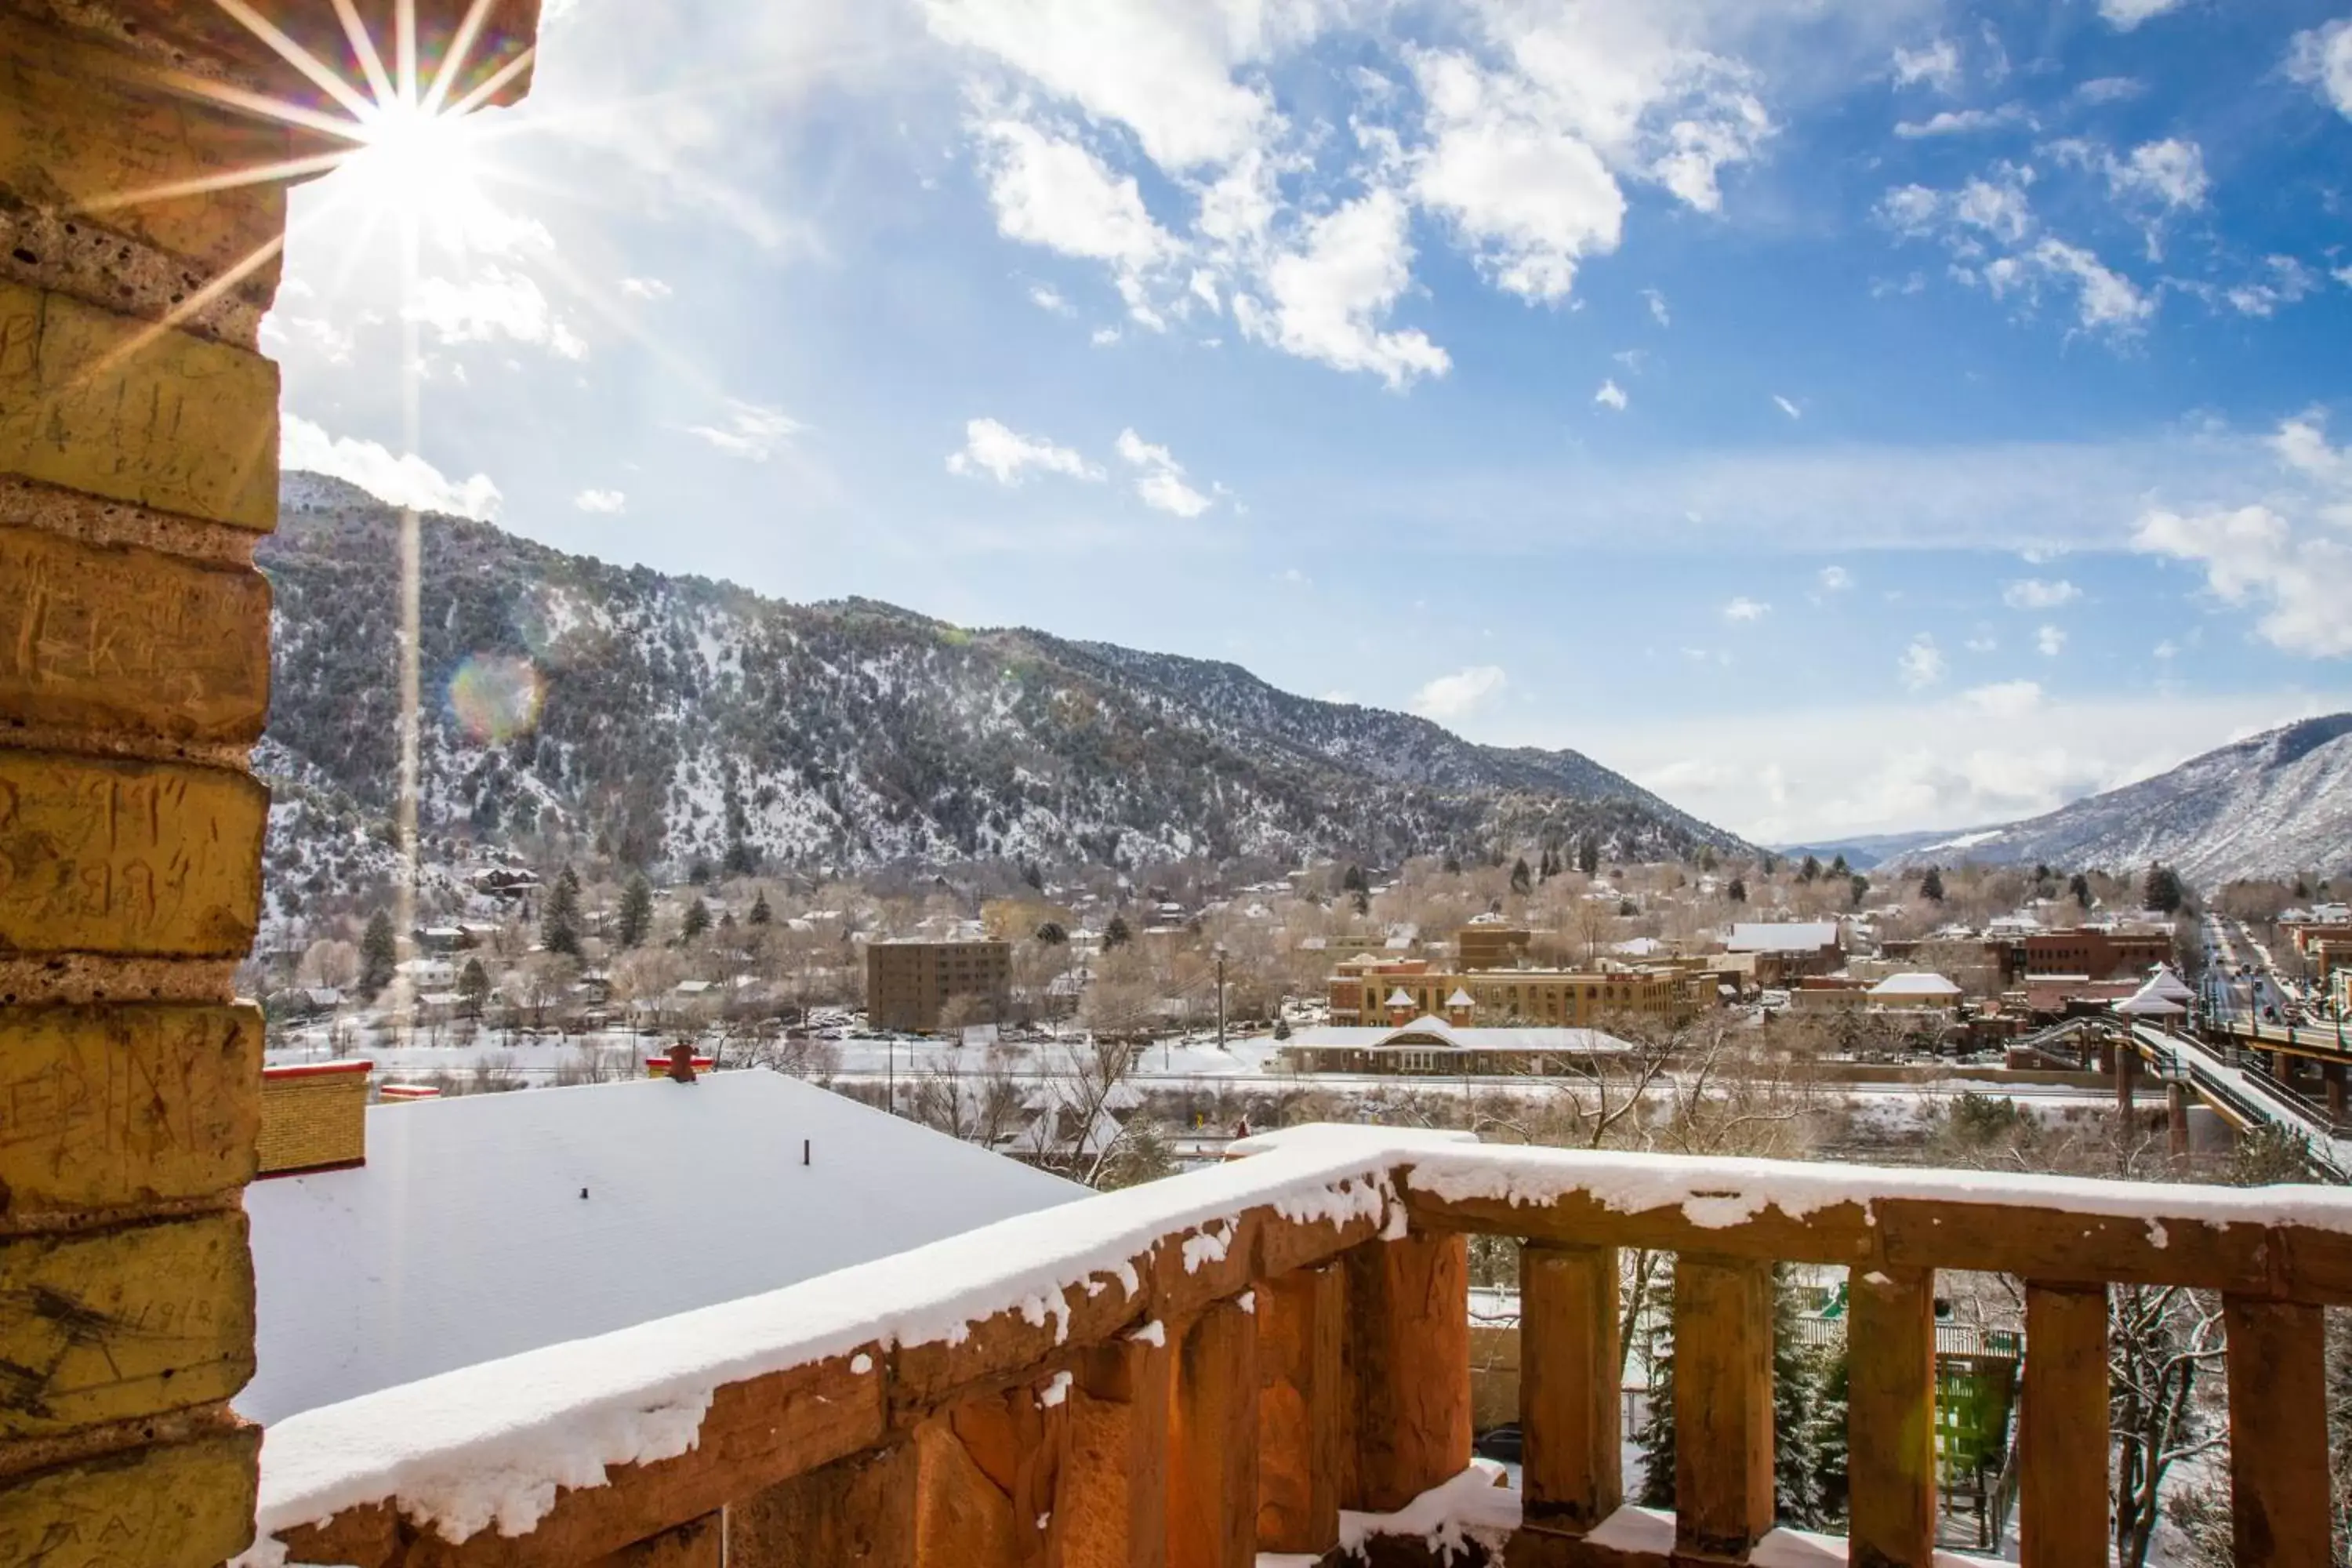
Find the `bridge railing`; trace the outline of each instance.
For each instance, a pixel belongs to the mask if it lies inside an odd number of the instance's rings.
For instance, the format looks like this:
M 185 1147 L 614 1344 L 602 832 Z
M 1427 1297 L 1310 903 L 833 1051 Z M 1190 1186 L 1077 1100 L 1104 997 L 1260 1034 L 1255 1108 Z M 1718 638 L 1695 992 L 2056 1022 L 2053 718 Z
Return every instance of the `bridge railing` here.
M 2322 1309 L 2352 1301 L 2352 1194 L 2320 1188 L 2226 1189 L 1484 1146 L 1367 1128 L 1304 1128 L 1241 1145 L 1262 1151 L 1212 1170 L 1066 1205 L 766 1295 L 459 1372 L 287 1420 L 266 1436 L 257 1562 L 402 1565 L 957 1564 L 1247 1568 L 1258 1551 L 1321 1554 L 1369 1532 L 1499 1527 L 1515 1564 L 1741 1563 L 1773 1552 L 1772 1268 L 1788 1260 L 1847 1269 L 1852 1562 L 1925 1568 L 1937 1562 L 1934 1423 L 1937 1271 L 1981 1269 L 2021 1277 L 2027 1303 L 2018 1488 L 2023 1562 L 2051 1568 L 2106 1561 L 2109 1285 L 2169 1283 L 2219 1294 L 2227 1324 L 2231 1472 L 2242 1565 L 2326 1563 L 2330 1548 Z M 1674 1253 L 1675 1512 L 1622 1508 L 1620 1264 L 1625 1247 Z M 1468 1237 L 1519 1238 L 1523 1472 L 1515 1500 L 1480 1486 L 1470 1467 Z

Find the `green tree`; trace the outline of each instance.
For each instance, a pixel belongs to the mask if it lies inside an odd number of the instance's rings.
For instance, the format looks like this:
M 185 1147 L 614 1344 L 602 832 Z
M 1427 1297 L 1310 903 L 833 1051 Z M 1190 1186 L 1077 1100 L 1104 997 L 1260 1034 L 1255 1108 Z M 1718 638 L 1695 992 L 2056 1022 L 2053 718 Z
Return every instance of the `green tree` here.
M 1343 874 L 1341 887 L 1344 891 L 1358 893 L 1368 891 L 1368 880 L 1365 873 L 1360 865 L 1350 864 Z
M 1744 904 L 1748 898 L 1748 890 L 1744 879 L 1735 876 L 1730 881 L 1726 890 L 1726 896 L 1728 901 L 1737 904 Z
M 1106 951 L 1115 950 L 1126 946 L 1131 940 L 1131 931 L 1122 916 L 1114 915 L 1106 927 L 1103 944 Z
M 372 999 L 392 983 L 397 961 L 397 943 L 388 912 L 379 910 L 370 918 L 360 945 L 361 967 L 359 984 L 362 991 Z
M 1589 878 L 1597 872 L 1600 861 L 1600 848 L 1597 838 L 1588 834 L 1579 843 L 1577 853 L 1578 869 Z
M 571 865 L 566 864 L 549 893 L 542 910 L 541 942 L 547 951 L 578 958 L 581 953 L 580 917 L 580 882 Z
M 2146 874 L 2143 885 L 2143 901 L 2146 907 L 2168 915 L 2179 912 L 2185 900 L 2184 889 L 2178 873 L 2159 863 L 2151 863 Z
M 772 922 L 772 911 L 762 889 L 758 893 L 747 917 L 748 922 L 755 926 L 767 926 Z
M 1869 879 L 1861 874 L 1853 874 L 1849 883 L 1849 900 L 1851 908 L 1859 910 L 1871 887 Z
M 1804 856 L 1796 876 L 1801 883 L 1811 884 L 1818 880 L 1822 873 L 1821 864 L 1812 854 L 1809 853 Z
M 1718 861 L 1714 849 L 1711 846 L 1702 846 L 1698 863 L 1701 870 L 1705 872 L 1712 872 L 1717 868 Z
M 723 864 L 727 872 L 732 875 L 748 876 L 757 871 L 760 864 L 760 852 L 745 840 L 738 839 L 730 844 L 723 856 Z
M 1828 873 L 1832 878 L 1843 879 L 1852 875 L 1851 868 L 1843 854 L 1840 853 L 1834 858 L 1828 869 Z
M 1776 1514 L 1781 1522 L 1812 1529 L 1839 1524 L 1843 1509 L 1824 1480 L 1832 1466 L 1832 1432 L 1842 1434 L 1846 1421 L 1843 1402 L 1831 1400 L 1832 1375 L 1842 1359 L 1823 1346 L 1805 1344 L 1799 1331 L 1801 1304 L 1790 1266 L 1775 1268 L 1773 1366 L 1774 1377 L 1774 1449 Z
M 1034 939 L 1041 944 L 1051 947 L 1058 947 L 1067 942 L 1067 932 L 1060 922 L 1049 920 L 1041 922 L 1034 931 Z
M 2079 871 L 2072 876 L 2069 882 L 2069 891 L 2080 909 L 2086 910 L 2094 904 L 2094 895 L 2086 874 Z
M 1941 903 L 1947 896 L 1939 868 L 1930 866 L 1922 878 L 1920 888 L 1920 897 L 1926 900 Z
M 709 907 L 701 897 L 697 896 L 688 903 L 683 918 L 682 935 L 688 942 L 702 936 L 710 927 L 711 918 Z
M 1509 885 L 1514 892 L 1523 895 L 1530 893 L 1532 889 L 1530 868 L 1523 856 L 1517 859 L 1511 870 Z
M 651 888 L 644 876 L 638 875 L 632 878 L 624 891 L 618 912 L 618 934 L 621 944 L 625 949 L 635 948 L 643 942 L 651 931 L 653 913 L 653 900 Z
M 1292 1037 L 1292 1031 L 1286 1017 L 1277 1016 L 1272 1031 L 1272 1037 L 1278 1041 L 1286 1041 Z
M 457 991 L 465 1005 L 467 1016 L 479 1019 L 490 997 L 491 983 L 478 957 L 469 957 L 458 978 Z

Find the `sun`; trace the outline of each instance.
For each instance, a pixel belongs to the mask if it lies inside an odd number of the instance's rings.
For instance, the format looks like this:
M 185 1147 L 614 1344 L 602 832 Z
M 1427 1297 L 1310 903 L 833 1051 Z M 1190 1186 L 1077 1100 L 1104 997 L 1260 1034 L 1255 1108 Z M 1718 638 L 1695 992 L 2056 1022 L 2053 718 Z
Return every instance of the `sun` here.
M 454 190 L 477 191 L 479 136 L 474 133 L 472 118 L 395 100 L 374 107 L 354 125 L 354 147 L 335 173 L 336 182 L 354 199 L 368 206 L 424 214 L 450 201 Z

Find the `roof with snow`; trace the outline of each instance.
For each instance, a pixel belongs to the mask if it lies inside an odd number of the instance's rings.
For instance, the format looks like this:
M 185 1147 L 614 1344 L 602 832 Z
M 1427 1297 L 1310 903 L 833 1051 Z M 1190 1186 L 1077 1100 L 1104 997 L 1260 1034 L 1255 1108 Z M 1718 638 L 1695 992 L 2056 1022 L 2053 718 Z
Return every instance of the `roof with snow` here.
M 1457 987 L 1448 999 L 1446 1005 L 1450 1008 L 1470 1008 L 1475 1005 L 1475 1000 L 1465 988 Z
M 761 1292 L 1088 1194 L 1076 1184 L 780 1074 L 753 1070 L 704 1075 L 688 1086 L 658 1079 L 460 1097 L 369 1108 L 364 1166 L 259 1182 L 246 1191 L 257 1290 L 257 1370 L 235 1407 L 262 1423 L 436 1373 Z
M 1874 998 L 1923 997 L 1952 997 L 1960 995 L 1962 987 L 1941 973 L 1913 972 L 1894 974 L 1872 986 L 1866 994 Z
M 1835 921 L 1788 922 L 1734 923 L 1727 945 L 1731 952 L 1813 952 L 1837 944 L 1841 929 Z
M 1579 1027 L 1520 1026 L 1455 1026 L 1434 1016 L 1423 1015 L 1401 1026 L 1324 1026 L 1297 1030 L 1285 1045 L 1309 1049 L 1445 1049 L 1467 1051 L 1622 1052 L 1633 1048 L 1622 1039 L 1596 1029 Z
M 1414 997 L 1400 987 L 1393 990 L 1384 1005 L 1390 1007 L 1409 1007 L 1414 1005 Z

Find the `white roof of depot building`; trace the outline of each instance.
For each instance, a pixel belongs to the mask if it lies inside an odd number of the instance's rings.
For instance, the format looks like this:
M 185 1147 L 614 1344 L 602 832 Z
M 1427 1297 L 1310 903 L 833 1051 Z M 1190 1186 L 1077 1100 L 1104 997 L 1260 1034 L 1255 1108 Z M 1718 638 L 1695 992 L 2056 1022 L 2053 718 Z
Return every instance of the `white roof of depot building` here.
M 1087 1194 L 1076 1184 L 774 1072 L 708 1073 L 690 1085 L 658 1079 L 457 1097 L 369 1108 L 364 1166 L 257 1182 L 247 1192 L 257 1292 L 257 1370 L 235 1407 L 262 1423 L 436 1373 L 761 1292 Z
M 1549 1026 L 1455 1026 L 1432 1015 L 1424 1015 L 1401 1026 L 1325 1026 L 1298 1030 L 1285 1045 L 1307 1048 L 1459 1050 L 1623 1053 L 1633 1048 L 1622 1039 L 1593 1028 Z
M 1873 997 L 1925 996 L 1956 996 L 1961 994 L 1961 986 L 1941 973 L 1913 972 L 1891 975 L 1870 988 L 1866 994 Z

